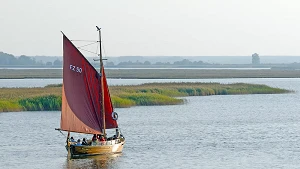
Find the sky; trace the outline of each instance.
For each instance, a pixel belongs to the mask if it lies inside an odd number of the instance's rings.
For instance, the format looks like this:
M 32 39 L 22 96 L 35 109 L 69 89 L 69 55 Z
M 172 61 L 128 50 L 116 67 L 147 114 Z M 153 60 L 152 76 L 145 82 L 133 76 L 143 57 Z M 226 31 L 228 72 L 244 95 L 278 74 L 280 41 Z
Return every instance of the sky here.
M 70 40 L 97 40 L 98 36 L 95 26 L 101 26 L 104 51 L 104 56 L 225 56 L 250 56 L 254 53 L 267 56 L 300 56 L 300 0 L 295 0 L 84 0 L 0 0 L 0 51 L 17 56 L 21 55 L 34 56 L 62 56 L 62 30 Z

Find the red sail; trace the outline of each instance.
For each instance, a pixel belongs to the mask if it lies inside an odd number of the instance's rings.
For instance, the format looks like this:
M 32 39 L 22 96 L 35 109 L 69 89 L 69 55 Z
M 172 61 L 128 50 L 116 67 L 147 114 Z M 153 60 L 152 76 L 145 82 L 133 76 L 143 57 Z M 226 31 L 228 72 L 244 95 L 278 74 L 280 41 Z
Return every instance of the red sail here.
M 89 63 L 81 53 L 65 35 L 63 35 L 63 88 L 62 105 L 61 128 L 63 130 L 85 133 L 101 133 L 103 128 L 103 123 L 100 104 L 101 102 L 102 91 L 99 87 L 105 87 L 104 92 L 104 105 L 107 112 L 106 114 L 108 119 L 106 123 L 107 128 L 114 128 L 117 126 L 117 122 L 107 115 L 112 112 L 112 106 L 106 81 L 105 74 L 101 77 L 94 67 Z M 103 80 L 103 86 L 101 86 L 101 80 Z
M 103 85 L 104 102 L 105 114 L 105 121 L 106 127 L 107 129 L 112 128 L 118 128 L 117 121 L 112 118 L 113 106 L 112 104 L 110 95 L 109 90 L 107 83 L 106 76 L 104 70 L 104 66 L 102 67 L 102 71 L 103 77 L 102 75 Z

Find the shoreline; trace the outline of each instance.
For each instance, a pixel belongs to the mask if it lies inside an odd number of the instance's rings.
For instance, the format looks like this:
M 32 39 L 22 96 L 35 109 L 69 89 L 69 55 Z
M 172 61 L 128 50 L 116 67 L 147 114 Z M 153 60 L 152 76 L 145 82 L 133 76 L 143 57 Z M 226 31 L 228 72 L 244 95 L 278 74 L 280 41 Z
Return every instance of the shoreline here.
M 241 69 L 105 69 L 107 78 L 120 79 L 183 79 L 195 79 L 228 78 L 300 78 L 300 70 L 266 69 L 240 70 Z M 0 79 L 23 79 L 42 78 L 46 79 L 51 78 L 57 79 L 62 78 L 62 69 L 0 69 Z

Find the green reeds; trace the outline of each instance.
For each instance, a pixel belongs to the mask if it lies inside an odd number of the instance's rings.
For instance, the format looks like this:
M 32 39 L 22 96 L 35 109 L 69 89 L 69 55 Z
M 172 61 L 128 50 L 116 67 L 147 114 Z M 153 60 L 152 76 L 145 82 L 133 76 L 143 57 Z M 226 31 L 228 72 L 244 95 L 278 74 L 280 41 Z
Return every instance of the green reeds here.
M 0 101 L 0 112 L 8 112 L 17 111 L 21 111 L 23 110 L 21 106 L 19 105 L 17 101 L 1 100 Z
M 133 101 L 135 104 L 136 105 L 143 106 L 160 105 L 173 105 L 183 103 L 183 100 L 174 98 L 156 93 L 123 93 L 125 94 L 121 94 L 119 97 L 124 99 Z
M 135 102 L 129 99 L 123 98 L 121 98 L 117 96 L 111 96 L 112 102 L 112 103 L 114 106 L 115 107 L 124 108 L 134 106 L 137 104 Z
M 21 99 L 18 103 L 23 107 L 23 110 L 28 111 L 47 111 L 56 110 L 60 110 L 61 108 L 62 103 L 61 96 L 49 95 L 47 96 L 40 96 L 32 98 Z
M 273 88 L 266 85 L 253 84 L 239 83 L 230 84 L 210 83 L 147 83 L 147 84 L 127 86 L 113 86 L 110 88 L 112 95 L 119 95 L 125 92 L 130 93 L 156 93 L 172 97 L 195 96 L 221 95 L 244 94 L 276 94 L 293 92 L 285 89 Z
M 265 85 L 261 85 L 240 83 L 231 84 L 209 83 L 146 83 L 148 84 L 136 85 L 116 86 L 112 86 L 109 88 L 111 93 L 112 102 L 115 107 L 147 106 L 156 105 L 167 105 L 182 104 L 183 100 L 175 97 L 196 96 L 223 95 L 248 94 L 275 94 L 293 92 L 288 90 L 277 88 L 273 88 Z M 49 85 L 43 88 L 0 88 L 0 112 L 9 111 L 32 111 L 55 110 L 61 110 L 61 84 L 59 85 Z

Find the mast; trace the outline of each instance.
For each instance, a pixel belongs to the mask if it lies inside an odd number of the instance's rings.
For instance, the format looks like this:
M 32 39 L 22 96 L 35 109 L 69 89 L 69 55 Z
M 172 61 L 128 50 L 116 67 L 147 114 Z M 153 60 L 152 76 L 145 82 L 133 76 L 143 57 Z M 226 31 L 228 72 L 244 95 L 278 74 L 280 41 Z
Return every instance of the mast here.
M 99 43 L 100 47 L 99 48 L 100 64 L 100 68 L 101 82 L 101 93 L 102 93 L 100 102 L 101 102 L 102 105 L 101 106 L 102 108 L 101 109 L 103 121 L 103 135 L 106 136 L 106 130 L 105 132 L 106 127 L 105 118 L 105 113 L 104 100 L 104 96 L 103 81 L 103 77 L 102 73 L 103 74 L 102 70 L 103 66 L 102 49 L 101 40 L 101 28 L 100 28 L 97 26 L 96 27 L 98 32 L 99 30 Z

